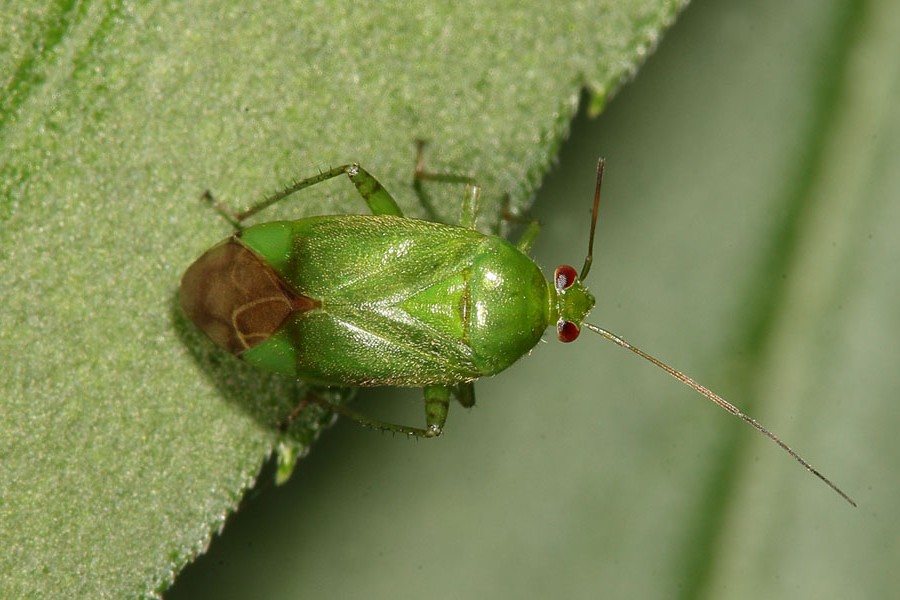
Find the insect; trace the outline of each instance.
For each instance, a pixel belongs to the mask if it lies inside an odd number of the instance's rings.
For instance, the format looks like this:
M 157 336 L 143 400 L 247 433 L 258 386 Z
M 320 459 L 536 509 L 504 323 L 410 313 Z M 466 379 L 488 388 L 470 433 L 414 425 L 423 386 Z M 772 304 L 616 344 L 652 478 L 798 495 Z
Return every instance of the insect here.
M 850 497 L 770 431 L 718 395 L 610 331 L 584 321 L 596 301 L 583 283 L 590 271 L 605 161 L 599 159 L 587 255 L 580 272 L 567 265 L 559 266 L 549 282 L 528 254 L 540 230 L 536 221 L 528 225 L 516 243 L 475 230 L 479 186 L 470 177 L 433 173 L 424 170 L 420 143 L 414 178 L 418 191 L 423 181 L 458 183 L 466 188 L 458 226 L 404 217 L 396 202 L 374 177 L 356 163 L 339 166 L 298 181 L 238 214 L 215 202 L 214 207 L 235 227 L 235 233 L 206 252 L 187 269 L 181 281 L 180 300 L 186 315 L 218 345 L 254 366 L 323 386 L 404 386 L 424 388 L 425 428 L 412 427 L 373 419 L 343 404 L 335 404 L 312 395 L 307 399 L 372 428 L 428 438 L 442 434 L 452 395 L 466 408 L 475 404 L 473 381 L 504 370 L 534 348 L 548 327 L 555 327 L 560 342 L 572 342 L 583 327 L 642 357 L 761 432 L 852 505 L 857 506 Z M 245 227 L 242 221 L 303 189 L 342 175 L 348 176 L 373 214 L 316 216 L 290 221 L 272 221 Z

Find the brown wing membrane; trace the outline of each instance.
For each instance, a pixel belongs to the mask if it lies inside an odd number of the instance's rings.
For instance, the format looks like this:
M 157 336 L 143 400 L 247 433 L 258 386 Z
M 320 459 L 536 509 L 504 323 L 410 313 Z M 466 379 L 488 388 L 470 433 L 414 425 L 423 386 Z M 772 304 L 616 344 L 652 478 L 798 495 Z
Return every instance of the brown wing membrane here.
M 191 265 L 182 278 L 180 297 L 183 310 L 215 343 L 237 355 L 270 337 L 290 315 L 298 311 L 307 311 L 319 306 L 319 302 L 298 293 L 285 284 L 275 271 L 235 238 L 229 238 L 211 249 Z

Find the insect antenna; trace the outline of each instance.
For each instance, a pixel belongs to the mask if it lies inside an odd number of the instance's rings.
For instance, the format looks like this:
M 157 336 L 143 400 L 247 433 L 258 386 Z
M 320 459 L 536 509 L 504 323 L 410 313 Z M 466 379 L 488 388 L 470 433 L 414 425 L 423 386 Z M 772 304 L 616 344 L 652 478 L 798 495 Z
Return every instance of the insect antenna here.
M 583 326 L 625 349 L 629 350 L 665 371 L 673 377 L 707 398 L 728 412 L 750 425 L 779 446 L 805 468 L 827 485 L 851 505 L 857 508 L 857 503 L 835 484 L 779 438 L 760 423 L 740 410 L 720 396 L 686 375 L 624 340 L 621 336 L 615 334 L 598 326 L 584 322 Z M 594 240 L 599 211 L 602 178 L 605 166 L 605 159 L 601 157 L 598 161 L 596 181 L 588 249 L 579 279 L 584 281 L 591 268 Z
M 599 212 L 599 205 L 601 194 L 601 186 L 603 174 L 605 166 L 605 158 L 601 157 L 598 161 L 596 181 L 595 194 L 594 196 L 588 250 L 579 278 L 584 281 L 590 270 L 592 263 L 593 246 L 596 228 Z
M 857 507 L 857 503 L 842 490 L 778 437 L 753 418 L 743 413 L 736 407 L 720 396 L 681 372 L 673 368 L 637 347 L 632 345 L 616 334 L 595 325 L 585 322 L 583 326 L 652 363 L 692 389 L 701 394 L 722 408 L 750 425 L 774 442 L 810 472 L 826 484 L 852 506 Z

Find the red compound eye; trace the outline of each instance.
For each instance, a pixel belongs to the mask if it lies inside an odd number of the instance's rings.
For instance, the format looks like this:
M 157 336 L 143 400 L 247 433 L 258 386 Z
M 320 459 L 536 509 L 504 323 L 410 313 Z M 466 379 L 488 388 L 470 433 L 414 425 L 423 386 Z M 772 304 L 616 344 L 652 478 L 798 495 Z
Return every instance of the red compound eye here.
M 560 319 L 558 322 L 557 327 L 558 339 L 562 342 L 566 343 L 574 341 L 579 336 L 580 330 L 578 326 L 573 322 Z
M 562 265 L 556 269 L 554 276 L 554 283 L 557 290 L 564 290 L 569 288 L 575 281 L 577 277 L 577 273 L 574 268 L 568 265 Z

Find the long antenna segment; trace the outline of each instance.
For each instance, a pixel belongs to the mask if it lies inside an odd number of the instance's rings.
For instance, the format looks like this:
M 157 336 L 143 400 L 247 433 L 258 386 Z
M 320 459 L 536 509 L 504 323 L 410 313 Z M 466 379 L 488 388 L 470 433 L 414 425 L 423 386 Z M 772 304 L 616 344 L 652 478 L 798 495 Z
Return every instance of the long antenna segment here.
M 665 371 L 673 377 L 704 396 L 722 408 L 750 425 L 774 442 L 810 472 L 826 484 L 852 506 L 857 507 L 857 503 L 835 484 L 796 452 L 778 437 L 753 418 L 743 413 L 736 407 L 720 396 L 681 372 L 673 368 L 637 347 L 632 345 L 616 334 L 595 325 L 585 322 L 583 326 L 620 346 L 636 354 Z
M 585 322 L 583 326 L 623 348 L 627 349 L 660 368 L 679 381 L 707 398 L 728 412 L 750 425 L 779 446 L 806 469 L 823 482 L 852 506 L 857 507 L 857 503 L 835 484 L 778 437 L 753 418 L 745 414 L 723 398 L 691 378 L 637 347 L 632 345 L 620 336 L 598 326 Z M 605 164 L 605 158 L 599 158 L 597 168 L 597 177 L 594 198 L 588 250 L 580 276 L 582 282 L 590 270 L 592 262 L 593 245 L 599 209 L 601 185 Z

